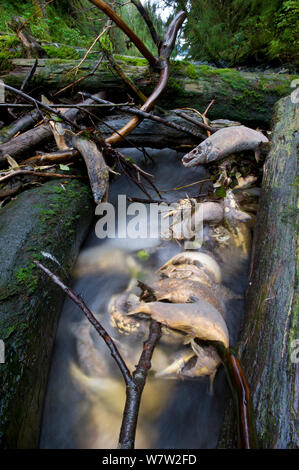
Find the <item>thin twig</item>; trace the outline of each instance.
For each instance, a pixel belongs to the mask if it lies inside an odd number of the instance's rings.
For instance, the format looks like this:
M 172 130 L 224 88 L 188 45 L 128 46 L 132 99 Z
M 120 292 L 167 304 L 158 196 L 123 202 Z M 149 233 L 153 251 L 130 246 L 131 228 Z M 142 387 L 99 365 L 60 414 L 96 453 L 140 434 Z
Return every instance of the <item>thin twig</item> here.
M 76 80 L 70 84 L 61 89 L 56 92 L 53 96 L 56 96 L 64 92 L 70 88 L 73 87 L 81 82 L 86 79 L 94 75 L 98 68 L 102 62 L 104 55 L 105 54 L 102 54 L 99 60 L 95 65 L 91 72 Z
M 58 276 L 54 274 L 47 268 L 37 260 L 34 260 L 33 263 L 47 275 L 55 284 L 59 286 L 82 311 L 104 341 L 107 345 L 122 374 L 126 384 L 131 386 L 133 379 L 131 373 L 128 368 L 120 354 L 115 344 L 110 336 L 106 330 L 102 326 L 90 310 L 85 303 L 82 298 L 75 294 L 72 289 L 66 286 Z
M 106 32 L 106 31 L 110 29 L 112 27 L 106 25 L 102 31 L 95 39 L 84 55 L 83 57 L 77 65 L 70 70 L 69 69 L 68 74 L 75 71 L 75 73 L 76 75 L 78 71 L 83 62 L 85 61 L 88 55 L 94 46 L 97 42 Z
M 154 350 L 161 336 L 161 325 L 155 321 L 151 321 L 149 331 L 149 337 L 143 346 L 143 350 L 137 366 L 133 374 L 133 382 L 131 386 L 127 387 L 126 401 L 125 406 L 121 428 L 118 448 L 123 449 L 134 449 L 135 436 L 142 393 L 144 388 L 148 372 L 151 367 L 151 361 Z
M 139 97 L 142 102 L 146 102 L 147 98 L 143 93 L 142 91 L 137 88 L 132 80 L 126 76 L 122 69 L 116 61 L 113 56 L 109 51 L 105 51 L 105 55 L 113 68 L 115 71 L 128 87 Z
M 186 120 L 196 125 L 197 126 L 209 131 L 212 133 L 215 133 L 216 131 L 215 129 L 210 126 L 195 119 L 187 114 L 183 112 L 178 110 L 174 110 L 174 113 Z
M 160 117 L 146 112 L 136 108 L 131 107 L 127 107 L 123 106 L 120 111 L 122 112 L 131 114 L 142 117 L 144 119 L 150 119 L 164 125 L 175 129 L 181 132 L 187 133 L 193 137 L 200 138 L 201 140 L 207 138 L 201 133 L 184 127 Z M 100 103 L 104 103 L 109 104 L 113 107 L 113 103 L 106 100 L 99 99 L 88 93 L 84 92 L 79 92 L 82 96 L 91 98 Z M 105 141 L 110 143 L 110 137 Z
M 64 108 L 68 109 L 77 108 L 104 108 L 111 107 L 111 105 L 109 104 L 89 104 L 79 103 L 77 104 L 51 104 L 51 108 L 55 109 L 56 108 Z M 29 108 L 36 107 L 32 104 L 14 103 L 13 103 L 0 103 L 0 107 L 22 108 Z M 120 107 L 127 106 L 131 103 L 125 102 L 127 103 L 119 103 L 112 105 L 115 107 Z
M 88 0 L 92 3 L 105 13 L 110 19 L 114 21 L 119 28 L 124 32 L 136 47 L 146 59 L 152 67 L 157 67 L 159 63 L 158 61 L 147 48 L 144 44 L 134 32 L 113 9 L 102 0 Z
M 40 107 L 51 113 L 55 114 L 56 115 L 60 118 L 79 131 L 81 131 L 81 128 L 75 123 L 69 119 L 63 114 L 49 106 L 45 104 L 25 93 L 17 89 L 6 84 L 4 84 L 4 86 L 7 90 L 11 91 L 16 94 L 22 96 L 25 100 L 30 101 L 38 108 Z
M 120 369 L 126 385 L 126 400 L 119 440 L 118 448 L 123 449 L 134 449 L 135 437 L 141 398 L 148 372 L 151 367 L 151 361 L 154 350 L 161 336 L 161 325 L 155 321 L 151 321 L 149 329 L 149 335 L 147 340 L 143 346 L 143 350 L 135 370 L 132 375 L 113 340 L 106 330 L 102 326 L 91 311 L 87 306 L 82 298 L 75 294 L 72 289 L 66 286 L 58 276 L 54 274 L 36 259 L 32 262 L 41 270 L 58 286 L 62 289 L 65 293 L 82 311 L 101 337 L 105 342 L 109 349 L 113 358 Z
M 40 177 L 47 177 L 53 178 L 78 179 L 87 178 L 86 176 L 78 175 L 65 175 L 57 173 L 48 173 L 40 172 L 32 170 L 18 170 L 11 172 L 0 178 L 0 184 L 10 179 L 15 176 L 26 175 L 32 175 Z
M 38 59 L 35 59 L 34 63 L 31 68 L 27 75 L 26 76 L 21 86 L 20 91 L 23 91 L 28 84 L 29 84 L 33 77 L 37 67 L 38 63 Z
M 148 27 L 149 30 L 153 40 L 159 51 L 159 49 L 162 41 L 159 37 L 156 31 L 152 21 L 150 17 L 145 9 L 141 3 L 140 0 L 131 0 L 131 3 L 133 3 L 143 18 Z

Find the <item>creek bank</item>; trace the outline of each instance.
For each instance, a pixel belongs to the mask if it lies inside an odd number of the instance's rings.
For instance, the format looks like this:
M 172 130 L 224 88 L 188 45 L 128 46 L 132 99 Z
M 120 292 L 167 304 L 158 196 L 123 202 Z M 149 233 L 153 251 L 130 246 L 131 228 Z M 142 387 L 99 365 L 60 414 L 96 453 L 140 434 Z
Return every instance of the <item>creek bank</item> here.
M 41 417 L 53 342 L 55 337 L 57 321 L 64 295 L 56 285 L 40 273 L 32 263 L 33 259 L 45 259 L 41 252 L 47 253 L 59 261 L 60 267 L 47 257 L 47 265 L 52 266 L 59 275 L 67 281 L 70 276 L 70 272 L 94 215 L 94 206 L 89 188 L 77 180 L 61 180 L 49 181 L 39 187 L 24 192 L 6 205 L 0 212 L 0 263 L 1 267 L 0 280 L 0 337 L 5 343 L 5 363 L 0 365 L 0 448 L 34 448 L 38 446 Z
M 298 421 L 299 368 L 294 359 L 296 355 L 294 340 L 298 340 L 298 300 L 296 296 L 296 225 L 297 183 L 298 107 L 289 96 L 277 102 L 273 119 L 273 133 L 271 147 L 264 166 L 262 189 L 254 234 L 250 281 L 247 293 L 245 322 L 239 339 L 238 354 L 246 376 L 252 397 L 256 420 L 258 437 L 261 448 L 299 448 Z M 228 403 L 219 447 L 230 448 L 236 447 L 234 416 L 232 412 L 231 403 Z

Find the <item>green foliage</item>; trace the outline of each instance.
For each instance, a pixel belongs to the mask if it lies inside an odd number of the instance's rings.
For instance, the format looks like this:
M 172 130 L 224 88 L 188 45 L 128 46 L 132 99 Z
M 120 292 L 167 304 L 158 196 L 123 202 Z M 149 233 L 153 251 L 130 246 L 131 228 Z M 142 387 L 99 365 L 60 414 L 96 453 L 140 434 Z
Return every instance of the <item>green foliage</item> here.
M 80 54 L 73 48 L 68 46 L 62 46 L 56 47 L 52 45 L 44 45 L 43 48 L 46 52 L 49 58 L 71 59 L 78 59 L 80 58 Z
M 98 9 L 93 7 L 88 0 L 56 0 L 44 8 L 41 7 L 48 2 L 41 0 L 28 0 L 24 2 L 0 0 L 1 15 L 0 20 L 0 32 L 11 33 L 8 24 L 12 16 L 21 16 L 27 20 L 34 36 L 41 41 L 58 43 L 63 46 L 57 48 L 51 45 L 43 46 L 50 58 L 77 59 L 79 55 L 68 47 L 72 46 L 88 48 L 101 31 L 106 23 L 107 16 Z M 116 7 L 117 12 L 132 29 L 137 32 L 140 38 L 153 53 L 157 55 L 157 49 L 152 40 L 148 28 L 140 14 L 134 5 L 119 2 Z M 124 33 L 117 28 L 112 28 L 109 32 L 103 35 L 93 49 L 95 51 L 100 49 L 131 56 L 141 56 L 139 52 L 128 40 Z M 157 7 L 146 1 L 145 6 L 159 34 L 163 37 L 163 23 L 157 11 Z
M 19 58 L 24 56 L 23 48 L 18 39 L 13 35 L 0 35 L 0 70 L 5 70 L 9 69 L 8 59 L 13 58 Z
M 136 8 L 133 4 L 127 4 L 116 9 L 117 12 L 133 31 L 137 33 L 139 38 L 143 41 L 147 48 L 155 55 L 157 55 L 157 48 L 152 39 L 147 26 L 144 20 Z M 136 48 L 118 28 L 113 28 L 110 34 L 111 39 L 114 47 L 114 51 L 118 54 L 123 54 L 131 56 L 140 56 L 140 52 Z M 164 24 L 157 10 L 157 5 L 153 4 L 146 0 L 143 5 L 147 11 L 152 21 L 159 36 L 163 38 Z
M 298 51 L 299 25 L 298 21 L 299 7 L 298 1 L 290 0 L 191 0 L 187 2 L 176 0 L 177 7 L 186 9 L 188 21 L 184 29 L 184 35 L 186 42 L 184 47 L 191 58 L 196 59 L 212 61 L 219 66 L 233 66 L 238 64 L 255 63 L 288 62 L 298 58 Z

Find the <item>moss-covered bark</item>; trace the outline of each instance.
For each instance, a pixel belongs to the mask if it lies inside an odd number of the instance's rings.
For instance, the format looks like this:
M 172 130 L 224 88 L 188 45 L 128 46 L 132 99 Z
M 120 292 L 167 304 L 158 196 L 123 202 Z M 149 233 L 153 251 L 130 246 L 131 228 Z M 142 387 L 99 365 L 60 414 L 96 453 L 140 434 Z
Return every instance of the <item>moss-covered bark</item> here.
M 93 205 L 89 188 L 77 180 L 68 181 L 54 180 L 34 189 L 24 192 L 0 211 L 0 337 L 5 343 L 5 363 L 0 365 L 0 448 L 30 448 L 38 446 L 39 429 L 51 352 L 60 306 L 63 299 L 62 293 L 50 280 L 45 278 L 32 263 L 32 259 L 39 259 L 49 266 L 64 279 L 68 276 L 80 246 L 86 234 L 93 216 Z M 48 253 L 59 261 L 61 268 L 48 258 L 43 257 L 42 252 Z
M 196 65 L 186 62 L 173 61 L 171 65 L 171 75 L 166 92 L 158 103 L 168 109 L 183 106 L 191 106 L 203 111 L 212 99 L 217 98 L 208 115 L 213 119 L 222 117 L 247 123 L 253 122 L 263 125 L 270 123 L 274 103 L 280 98 L 290 93 L 290 83 L 294 77 L 289 75 L 241 72 L 231 69 L 219 69 L 203 65 Z M 35 85 L 51 88 L 61 88 L 88 74 L 93 70 L 95 63 L 87 60 L 81 65 L 77 74 L 71 70 L 79 61 L 54 59 L 40 59 L 33 81 Z M 145 59 L 120 56 L 116 58 L 127 76 L 146 94 L 150 94 L 158 78 L 157 74 L 150 71 Z M 88 77 L 78 85 L 77 89 L 83 89 L 93 92 L 107 89 L 113 99 L 127 91 L 120 78 L 110 71 L 104 62 L 93 75 Z M 12 71 L 3 73 L 1 77 L 8 85 L 19 87 L 22 83 L 32 64 L 32 60 L 20 59 L 10 59 L 9 64 Z
M 292 103 L 289 96 L 278 102 L 275 112 L 272 145 L 265 164 L 262 191 L 255 230 L 251 274 L 246 303 L 247 316 L 241 336 L 238 351 L 251 391 L 256 418 L 258 438 L 262 448 L 293 448 L 299 446 L 298 422 L 299 371 L 294 359 L 296 355 L 294 340 L 299 339 L 298 322 L 298 305 L 295 300 L 296 274 L 295 248 L 297 189 L 296 181 L 297 167 L 298 124 L 299 118 L 298 105 Z M 235 446 L 235 428 L 230 406 L 228 407 L 220 446 L 230 448 Z

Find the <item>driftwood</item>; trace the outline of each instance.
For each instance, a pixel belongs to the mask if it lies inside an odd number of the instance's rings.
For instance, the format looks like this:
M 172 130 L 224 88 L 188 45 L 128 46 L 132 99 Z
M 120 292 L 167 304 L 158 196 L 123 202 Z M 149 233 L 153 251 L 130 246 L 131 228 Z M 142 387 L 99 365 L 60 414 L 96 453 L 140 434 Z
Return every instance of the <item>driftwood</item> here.
M 149 120 L 145 120 L 136 128 L 135 128 L 128 138 L 121 141 L 118 145 L 129 147 L 134 145 L 142 147 L 162 148 L 169 147 L 174 148 L 184 146 L 196 145 L 199 141 L 198 137 L 190 135 Z M 53 139 L 51 128 L 48 125 L 44 124 L 29 130 L 0 146 L 0 167 L 7 164 L 5 156 L 7 154 L 13 157 L 16 161 L 20 161 L 25 158 L 33 156 L 33 152 L 42 148 L 45 143 Z M 129 119 L 128 115 L 122 116 L 109 116 L 100 120 L 97 127 L 105 139 L 111 135 L 111 131 L 121 128 Z M 166 116 L 167 120 L 173 123 L 187 128 L 198 135 L 198 127 L 188 122 L 172 113 Z M 78 120 L 84 116 L 86 121 L 86 113 L 82 111 L 72 110 L 68 114 L 73 120 L 78 114 Z M 86 100 L 87 103 L 93 100 Z
M 241 122 L 245 124 L 256 123 L 264 127 L 269 125 L 272 116 L 274 103 L 282 96 L 288 94 L 293 76 L 282 74 L 272 74 L 241 72 L 234 70 L 216 68 L 172 61 L 170 65 L 170 80 L 166 90 L 158 104 L 168 109 L 176 107 L 194 107 L 202 112 L 210 101 L 215 97 L 215 103 L 208 113 L 211 119 L 223 117 Z M 116 73 L 108 69 L 107 61 L 103 61 L 94 74 L 90 75 L 96 65 L 96 61 L 85 61 L 78 71 L 76 78 L 70 71 L 80 62 L 52 59 L 40 59 L 31 84 L 50 89 L 59 89 L 72 83 L 82 77 L 87 76 L 74 90 L 78 91 L 82 90 L 94 93 L 100 89 L 108 92 L 108 97 L 113 101 L 124 101 L 123 97 L 127 92 L 127 87 Z M 156 75 L 152 73 L 145 60 L 122 57 L 116 59 L 124 72 L 138 87 L 142 91 L 147 95 L 157 81 Z M 9 85 L 20 88 L 34 61 L 26 59 L 10 59 L 11 72 L 3 73 L 0 78 Z
M 107 167 L 102 153 L 94 142 L 88 139 L 80 137 L 75 136 L 72 140 L 73 146 L 79 151 L 83 158 L 85 162 L 88 172 L 89 179 L 95 203 L 98 204 L 102 199 L 108 190 L 109 182 L 109 172 Z
M 247 314 L 239 344 L 239 355 L 251 391 L 256 419 L 258 437 L 261 448 L 295 448 L 299 446 L 298 431 L 298 398 L 299 390 L 298 371 L 298 343 L 296 355 L 295 345 L 292 341 L 298 339 L 298 315 L 295 298 L 295 241 L 296 219 L 296 194 L 298 106 L 287 97 L 278 102 L 275 112 L 272 147 L 265 164 L 262 191 L 254 236 L 254 244 L 246 306 Z M 233 448 L 236 444 L 233 434 L 234 425 L 232 415 L 228 406 L 219 447 Z
M 12 124 L 1 129 L 0 134 L 0 145 L 7 142 L 19 132 L 24 132 L 33 127 L 41 118 L 40 114 L 37 110 L 27 114 L 21 117 Z
M 4 144 L 0 145 L 0 167 L 6 164 L 6 160 L 5 155 L 9 154 L 10 155 L 17 160 L 25 156 L 31 157 L 33 151 L 39 147 L 40 149 L 52 136 L 51 127 L 46 124 L 42 124 L 36 128 L 28 130 L 20 135 Z M 70 121 L 79 119 L 86 114 L 79 109 L 74 108 L 66 111 L 65 115 Z M 84 103 L 90 104 L 94 101 L 89 99 Z M 102 97 L 101 91 L 97 96 Z

